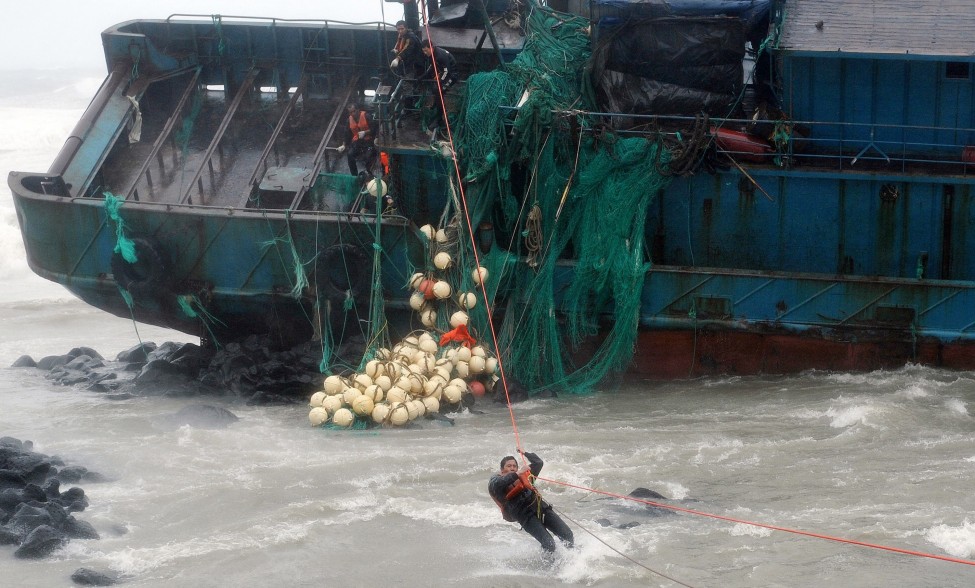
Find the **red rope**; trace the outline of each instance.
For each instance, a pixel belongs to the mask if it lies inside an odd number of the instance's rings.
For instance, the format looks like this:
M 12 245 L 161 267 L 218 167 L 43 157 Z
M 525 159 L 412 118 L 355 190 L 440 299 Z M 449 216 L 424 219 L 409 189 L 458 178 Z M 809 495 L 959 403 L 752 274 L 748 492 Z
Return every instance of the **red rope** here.
M 430 48 L 436 86 L 440 99 L 444 124 L 451 150 L 451 157 L 460 194 L 460 199 L 475 261 L 477 267 L 481 266 L 478 250 L 470 215 L 451 128 L 447 114 L 441 82 L 439 69 L 434 56 L 429 24 L 425 18 L 424 25 L 427 43 Z M 492 320 L 493 310 L 489 304 L 484 280 L 480 280 L 480 287 L 487 314 L 487 322 L 491 337 L 495 356 L 497 360 L 503 389 L 505 394 L 506 402 L 518 452 L 524 458 L 524 454 L 510 396 L 496 331 Z M 421 13 L 426 15 L 426 5 L 424 0 L 419 0 Z
M 892 552 L 975 566 L 975 561 L 888 546 L 795 529 L 718 515 L 656 502 L 585 487 L 546 478 L 541 477 L 537 479 L 563 486 L 636 502 L 652 506 L 720 520 L 760 527 L 795 534 Z
M 585 487 L 540 477 L 537 479 L 563 486 L 641 503 L 648 505 L 715 519 L 758 527 L 842 543 L 897 553 L 974 566 L 975 561 L 888 546 L 762 523 L 713 514 Z M 443 120 L 451 150 L 451 156 L 460 193 L 460 198 L 476 264 L 480 267 L 480 259 L 471 221 L 452 133 L 446 110 L 440 76 L 433 50 L 429 24 L 425 19 L 424 24 L 428 46 L 431 50 L 431 57 L 436 85 L 442 107 Z M 524 454 L 509 392 L 504 368 L 499 347 L 497 334 L 492 320 L 493 312 L 489 304 L 485 285 L 482 279 L 480 286 L 487 312 L 487 320 L 498 364 L 517 449 L 524 460 Z M 419 0 L 422 14 L 426 14 L 425 0 Z

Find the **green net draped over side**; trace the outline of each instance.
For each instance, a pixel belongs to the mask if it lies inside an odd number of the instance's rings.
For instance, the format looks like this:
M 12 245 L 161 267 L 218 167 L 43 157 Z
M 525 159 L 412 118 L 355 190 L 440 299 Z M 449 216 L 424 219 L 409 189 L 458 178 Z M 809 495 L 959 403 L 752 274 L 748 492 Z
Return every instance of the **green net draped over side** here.
M 491 274 L 506 281 L 507 298 L 494 301 L 504 309 L 499 345 L 507 372 L 534 389 L 549 387 L 561 392 L 588 392 L 612 371 L 624 368 L 633 355 L 639 321 L 642 288 L 650 266 L 645 244 L 647 207 L 670 180 L 666 173 L 670 155 L 656 137 L 597 136 L 593 131 L 596 126 L 585 69 L 590 53 L 588 20 L 541 7 L 535 2 L 526 23 L 528 35 L 524 50 L 503 70 L 471 75 L 458 121 L 457 147 L 473 226 L 486 219 L 494 223 L 495 233 L 508 236 L 519 263 L 503 262 L 503 275 Z M 472 315 L 472 323 L 477 327 L 481 317 Z M 496 263 L 502 258 L 485 256 Z

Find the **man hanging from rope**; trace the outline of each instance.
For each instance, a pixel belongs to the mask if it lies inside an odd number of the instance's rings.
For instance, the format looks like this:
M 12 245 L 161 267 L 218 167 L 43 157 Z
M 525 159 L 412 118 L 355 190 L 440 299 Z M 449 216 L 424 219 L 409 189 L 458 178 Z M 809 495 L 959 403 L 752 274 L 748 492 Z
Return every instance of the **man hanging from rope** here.
M 491 478 L 488 487 L 489 493 L 501 510 L 503 518 L 507 521 L 520 523 L 523 529 L 535 538 L 549 555 L 554 552 L 556 547 L 555 542 L 550 532 L 555 534 L 567 547 L 573 547 L 573 533 L 561 518 L 554 512 L 553 507 L 543 500 L 532 482 L 542 470 L 543 462 L 536 454 L 527 452 L 523 454 L 529 463 L 519 467 L 516 458 L 508 455 L 501 460 L 501 470 Z

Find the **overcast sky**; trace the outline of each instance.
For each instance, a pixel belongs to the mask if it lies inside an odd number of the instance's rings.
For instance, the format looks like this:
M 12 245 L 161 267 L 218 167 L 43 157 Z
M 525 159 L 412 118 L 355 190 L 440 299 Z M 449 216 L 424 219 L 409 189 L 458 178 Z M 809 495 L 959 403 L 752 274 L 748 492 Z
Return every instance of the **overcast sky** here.
M 0 36 L 0 70 L 45 69 L 90 67 L 99 70 L 105 70 L 100 34 L 104 29 L 123 21 L 141 18 L 165 18 L 176 13 L 238 15 L 286 18 L 330 19 L 352 22 L 379 21 L 385 9 L 385 22 L 393 23 L 403 17 L 402 4 L 376 0 L 65 0 L 18 0 L 4 3 L 4 29 Z

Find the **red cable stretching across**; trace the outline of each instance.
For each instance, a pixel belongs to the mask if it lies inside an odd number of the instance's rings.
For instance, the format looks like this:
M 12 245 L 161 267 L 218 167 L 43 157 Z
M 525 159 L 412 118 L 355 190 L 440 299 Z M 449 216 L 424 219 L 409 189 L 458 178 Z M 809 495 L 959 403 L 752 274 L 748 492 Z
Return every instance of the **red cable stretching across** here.
M 975 561 L 964 559 L 893 547 L 806 531 L 718 515 L 675 506 L 580 486 L 560 481 L 540 477 L 536 479 L 568 487 L 578 489 L 653 506 L 705 517 L 780 531 L 811 537 L 898 553 L 975 566 Z
M 842 538 L 833 536 L 733 518 L 646 500 L 539 477 L 540 480 L 568 487 L 690 514 L 796 534 L 816 538 L 909 555 L 974 566 L 975 561 Z M 480 285 L 488 316 L 488 322 L 494 347 L 495 356 L 498 360 L 500 374 L 517 448 L 524 460 L 524 454 L 517 425 L 509 395 L 505 372 L 500 353 L 496 331 L 490 318 L 492 314 L 483 280 Z M 447 113 L 443 112 L 444 123 L 450 148 L 462 204 L 476 264 L 480 267 L 480 259 L 475 241 L 460 170 Z M 433 60 L 435 80 L 441 99 L 440 103 L 444 104 L 439 72 L 435 60 Z M 432 49 L 429 26 L 426 22 L 424 24 L 427 42 Z M 424 0 L 419 0 L 422 14 L 426 14 L 426 6 Z

